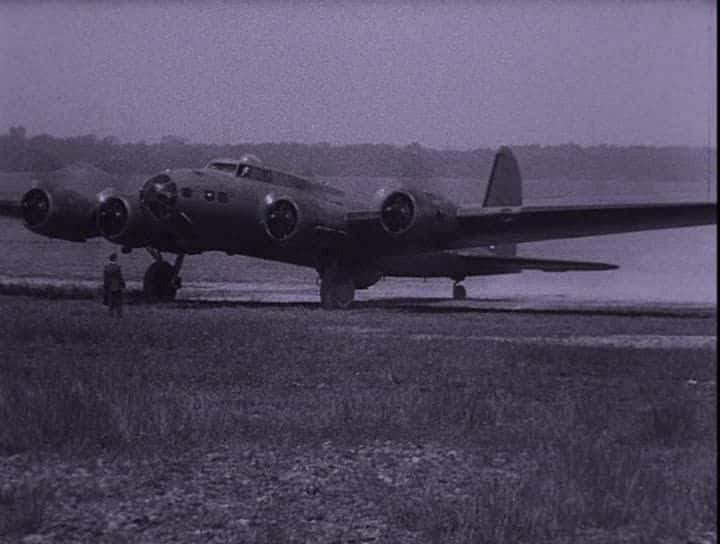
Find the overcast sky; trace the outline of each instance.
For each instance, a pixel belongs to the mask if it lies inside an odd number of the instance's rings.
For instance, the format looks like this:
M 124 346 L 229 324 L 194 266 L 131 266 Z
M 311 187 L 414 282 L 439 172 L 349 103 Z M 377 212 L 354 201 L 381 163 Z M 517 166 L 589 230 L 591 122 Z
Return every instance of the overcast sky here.
M 716 145 L 716 2 L 546 2 L 418 3 L 380 2 L 375 3 L 215 2 L 86 2 L 6 3 L 0 5 L 0 131 L 23 124 L 31 134 L 117 136 L 123 141 L 153 141 L 171 133 L 198 142 L 227 143 L 281 141 L 345 143 L 419 143 L 428 147 L 465 149 L 506 144 L 540 143 Z

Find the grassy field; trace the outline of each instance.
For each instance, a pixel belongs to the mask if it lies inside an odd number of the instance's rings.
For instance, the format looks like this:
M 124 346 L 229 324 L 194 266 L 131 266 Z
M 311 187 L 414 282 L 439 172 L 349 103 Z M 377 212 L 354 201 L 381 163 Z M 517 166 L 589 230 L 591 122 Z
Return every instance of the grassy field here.
M 233 525 L 229 513 L 214 522 L 217 542 L 233 534 L 238 541 L 351 541 L 352 513 L 368 506 L 374 529 L 367 541 L 449 542 L 638 541 L 686 542 L 690 536 L 717 529 L 716 349 L 651 349 L 510 343 L 482 337 L 601 335 L 715 335 L 716 318 L 662 318 L 474 313 L 434 314 L 372 307 L 349 312 L 324 312 L 312 306 L 252 306 L 178 302 L 164 307 L 129 304 L 124 320 L 111 320 L 97 301 L 0 296 L 0 535 L 49 534 L 61 526 L 79 541 L 88 529 L 83 520 L 67 521 L 62 488 L 78 479 L 49 480 L 49 466 L 79 466 L 91 460 L 93 484 L 84 504 L 109 500 L 97 486 L 99 462 L 111 473 L 144 474 L 140 468 L 161 459 L 163 467 L 184 458 L 184 478 L 195 482 L 207 456 L 221 449 L 229 459 L 248 451 L 263 452 L 262 475 L 244 477 L 249 486 L 268 476 L 283 489 L 273 497 L 294 497 L 294 506 L 281 501 L 261 508 L 254 491 L 227 500 L 252 511 L 247 523 Z M 135 532 L 133 539 L 109 521 L 98 530 L 123 542 L 164 541 L 160 531 L 180 522 L 160 517 L 151 533 Z M 317 467 L 310 481 L 320 490 L 314 495 L 276 476 L 291 466 Z M 301 516 L 293 508 L 319 496 L 320 521 Z M 326 498 L 317 471 L 344 483 Z M 212 541 L 208 536 L 192 537 L 177 525 L 181 541 Z M 198 506 L 185 505 L 187 520 Z

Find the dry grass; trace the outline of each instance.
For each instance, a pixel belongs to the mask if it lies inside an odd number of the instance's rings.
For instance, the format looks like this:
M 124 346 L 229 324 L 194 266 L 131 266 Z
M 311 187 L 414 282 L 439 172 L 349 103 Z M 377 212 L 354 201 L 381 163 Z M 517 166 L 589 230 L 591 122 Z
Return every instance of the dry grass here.
M 35 532 L 42 524 L 49 492 L 47 487 L 41 482 L 28 480 L 23 482 L 13 484 L 5 483 L 0 488 L 0 537 L 26 534 Z
M 715 379 L 715 353 L 707 350 L 670 351 L 548 346 L 520 347 L 487 342 L 468 348 L 465 342 L 411 340 L 406 333 L 451 330 L 456 335 L 483 325 L 490 336 L 504 329 L 503 320 L 453 320 L 453 316 L 406 316 L 380 309 L 348 313 L 327 313 L 310 308 L 230 308 L 130 306 L 126 320 L 110 321 L 101 306 L 65 300 L 43 303 L 19 297 L 2 297 L 3 314 L 15 316 L 0 323 L 0 422 L 0 452 L 13 453 L 44 449 L 153 451 L 235 440 L 269 442 L 294 446 L 331 439 L 351 444 L 380 439 L 448 444 L 489 455 L 500 451 L 523 461 L 523 470 L 511 481 L 478 480 L 475 495 L 458 500 L 418 495 L 388 495 L 387 507 L 399 526 L 418 533 L 428 542 L 514 542 L 578 538 L 591 528 L 642 527 L 644 535 L 681 535 L 700 527 L 713 527 L 717 504 L 715 388 L 688 387 L 687 377 L 700 381 Z M 41 518 L 42 500 L 3 497 L 3 505 L 24 504 L 12 527 L 34 524 Z M 384 336 L 347 331 L 366 322 L 393 332 Z M 566 317 L 554 317 L 556 328 L 569 327 Z

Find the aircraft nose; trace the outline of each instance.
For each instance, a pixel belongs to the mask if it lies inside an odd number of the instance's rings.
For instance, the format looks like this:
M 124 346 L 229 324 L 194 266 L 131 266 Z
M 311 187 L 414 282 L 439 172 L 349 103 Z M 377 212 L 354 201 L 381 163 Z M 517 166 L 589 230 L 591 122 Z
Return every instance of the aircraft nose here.
M 177 200 L 177 184 L 166 174 L 161 174 L 151 178 L 145 182 L 140 193 L 140 202 L 149 210 L 152 215 L 158 219 L 163 219 L 168 217 L 174 213 Z

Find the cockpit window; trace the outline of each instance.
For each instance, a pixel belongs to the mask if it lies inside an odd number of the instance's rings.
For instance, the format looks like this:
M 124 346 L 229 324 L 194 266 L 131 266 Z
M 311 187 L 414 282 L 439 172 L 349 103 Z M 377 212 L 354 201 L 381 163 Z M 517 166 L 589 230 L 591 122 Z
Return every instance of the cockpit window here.
M 263 168 L 255 166 L 245 164 L 241 164 L 238 171 L 238 177 L 248 178 L 251 179 L 268 183 L 272 183 L 272 172 Z
M 236 164 L 230 163 L 216 162 L 212 162 L 208 164 L 207 168 L 222 171 L 222 172 L 235 173 L 237 166 Z

